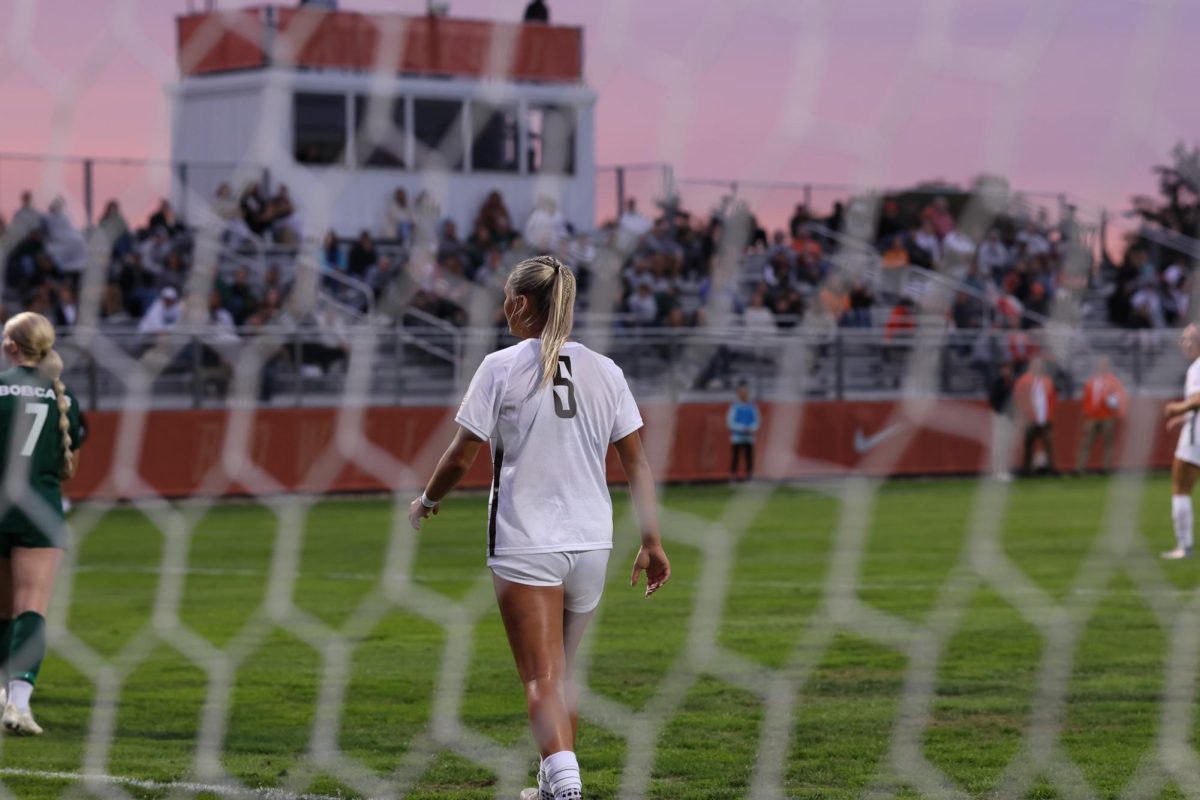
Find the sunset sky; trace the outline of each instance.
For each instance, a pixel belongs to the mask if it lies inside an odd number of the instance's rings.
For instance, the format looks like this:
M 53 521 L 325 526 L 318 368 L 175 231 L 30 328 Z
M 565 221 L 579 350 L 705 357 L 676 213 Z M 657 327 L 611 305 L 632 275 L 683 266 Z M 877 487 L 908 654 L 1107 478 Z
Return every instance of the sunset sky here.
M 1200 106 L 1192 95 L 1200 64 L 1200 3 L 1111 0 L 825 0 L 549 0 L 553 21 L 585 27 L 587 82 L 598 91 L 598 163 L 669 162 L 680 177 L 896 185 L 937 177 L 963 183 L 982 170 L 1005 175 L 1021 189 L 1069 192 L 1087 207 L 1126 208 L 1131 193 L 1154 191 L 1151 166 L 1164 158 L 1175 142 L 1200 140 Z M 174 15 L 185 10 L 186 0 L 0 0 L 0 151 L 165 158 L 169 155 L 167 87 L 175 78 Z M 450 0 L 453 16 L 519 19 L 525 0 Z M 0 159 L 0 210 L 10 214 L 29 169 Z M 423 0 L 342 0 L 345 10 L 423 12 Z M 763 192 L 777 202 L 791 191 Z M 251 4 L 223 0 L 222 9 Z M 41 172 L 38 189 L 54 182 Z

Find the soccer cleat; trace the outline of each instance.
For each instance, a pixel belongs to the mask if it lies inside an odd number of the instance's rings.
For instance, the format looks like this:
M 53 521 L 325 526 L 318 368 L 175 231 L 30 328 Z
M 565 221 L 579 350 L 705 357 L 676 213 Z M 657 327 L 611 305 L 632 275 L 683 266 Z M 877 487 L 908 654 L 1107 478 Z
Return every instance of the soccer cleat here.
M 43 730 L 34 719 L 30 709 L 21 710 L 12 704 L 7 704 L 4 709 L 3 715 L 0 721 L 6 731 L 23 736 L 42 736 Z
M 1192 548 L 1178 548 L 1161 553 L 1161 558 L 1168 560 L 1179 560 L 1189 558 L 1192 556 Z
M 520 795 L 520 800 L 554 800 L 553 793 L 548 790 L 544 790 L 536 787 L 523 789 Z M 539 768 L 537 777 L 540 786 L 546 783 L 543 775 Z

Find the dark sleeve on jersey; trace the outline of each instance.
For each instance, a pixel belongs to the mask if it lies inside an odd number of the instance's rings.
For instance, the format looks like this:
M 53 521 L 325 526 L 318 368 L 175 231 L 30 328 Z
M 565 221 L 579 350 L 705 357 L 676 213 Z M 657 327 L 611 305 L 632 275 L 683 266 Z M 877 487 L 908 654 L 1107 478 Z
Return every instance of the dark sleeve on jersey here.
M 80 404 L 74 394 L 68 388 L 67 395 L 70 399 L 70 403 L 68 411 L 68 430 L 72 442 L 71 449 L 77 451 L 82 447 L 87 435 L 87 430 Z

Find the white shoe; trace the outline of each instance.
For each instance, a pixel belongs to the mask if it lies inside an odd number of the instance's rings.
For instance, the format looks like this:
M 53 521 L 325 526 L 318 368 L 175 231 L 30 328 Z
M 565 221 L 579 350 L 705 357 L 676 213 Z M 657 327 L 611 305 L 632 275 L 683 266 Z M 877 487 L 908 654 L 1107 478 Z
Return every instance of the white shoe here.
M 1192 556 L 1192 552 L 1190 548 L 1178 548 L 1161 553 L 1161 558 L 1168 560 L 1179 560 L 1189 558 Z
M 12 704 L 6 704 L 0 723 L 6 731 L 24 736 L 35 736 L 42 735 L 43 730 L 34 719 L 30 709 L 21 710 Z
M 994 478 L 997 481 L 1003 483 L 1008 483 L 1012 481 L 1013 477 L 1011 473 L 1007 471 L 1003 471 L 1001 472 L 995 473 Z

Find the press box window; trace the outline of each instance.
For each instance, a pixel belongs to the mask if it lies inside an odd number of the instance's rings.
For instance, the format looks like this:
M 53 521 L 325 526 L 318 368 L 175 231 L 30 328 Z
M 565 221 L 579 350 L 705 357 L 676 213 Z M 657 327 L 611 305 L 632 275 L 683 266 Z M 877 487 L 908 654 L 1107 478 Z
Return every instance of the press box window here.
M 514 107 L 495 106 L 475 101 L 472 105 L 472 125 L 476 133 L 472 148 L 472 167 L 473 171 L 519 172 L 519 132 L 517 112 Z
M 294 158 L 299 164 L 334 164 L 343 163 L 347 141 L 345 96 L 338 94 L 299 93 L 294 96 L 293 112 L 294 132 Z
M 528 109 L 527 123 L 528 133 L 528 171 L 532 173 L 543 172 L 563 174 L 575 174 L 575 132 L 576 126 L 574 109 L 569 107 L 546 105 L 530 105 Z
M 414 114 L 413 127 L 416 143 L 416 167 L 421 168 L 442 168 L 462 170 L 464 158 L 462 135 L 462 117 L 463 103 L 457 100 L 416 99 L 414 103 Z
M 357 164 L 362 166 L 405 168 L 405 105 L 404 98 L 361 96 L 355 96 L 355 127 Z

